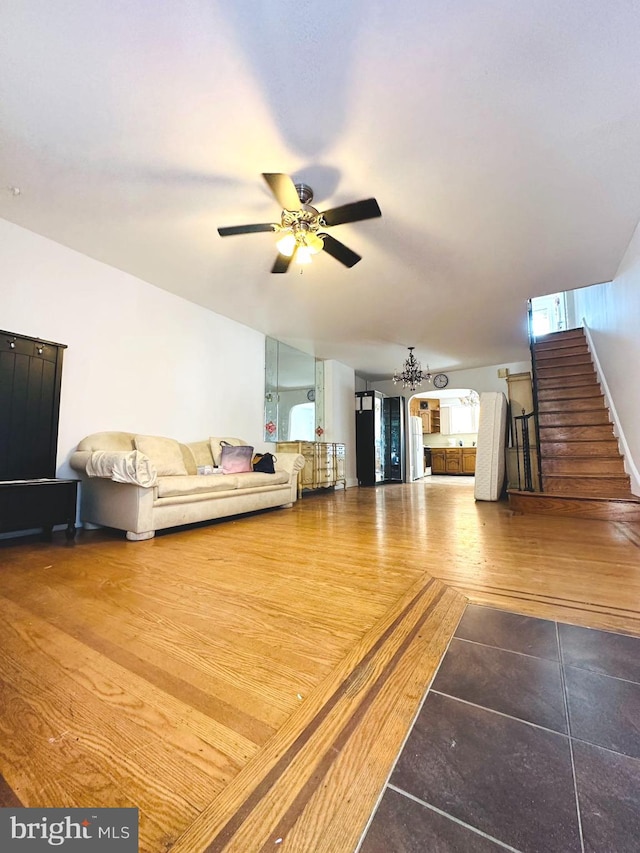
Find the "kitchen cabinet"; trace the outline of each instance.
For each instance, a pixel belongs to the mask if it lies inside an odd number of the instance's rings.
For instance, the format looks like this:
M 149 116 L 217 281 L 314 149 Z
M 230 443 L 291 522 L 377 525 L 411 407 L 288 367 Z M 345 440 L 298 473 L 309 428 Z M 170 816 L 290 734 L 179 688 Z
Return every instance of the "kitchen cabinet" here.
M 432 462 L 431 464 L 432 474 L 446 474 L 445 448 L 435 449 L 437 448 L 432 448 L 431 453 L 431 458 Z
M 423 429 L 423 433 L 440 433 L 440 401 L 436 399 L 421 400 L 414 398 L 410 404 L 410 415 L 421 417 Z
M 432 448 L 431 453 L 432 465 L 431 463 L 432 474 L 465 475 L 475 475 L 476 448 L 464 447 L 454 447 L 452 448 Z
M 461 462 L 462 466 L 461 473 L 468 475 L 475 475 L 476 457 L 476 448 L 468 448 L 462 447 L 462 458 Z

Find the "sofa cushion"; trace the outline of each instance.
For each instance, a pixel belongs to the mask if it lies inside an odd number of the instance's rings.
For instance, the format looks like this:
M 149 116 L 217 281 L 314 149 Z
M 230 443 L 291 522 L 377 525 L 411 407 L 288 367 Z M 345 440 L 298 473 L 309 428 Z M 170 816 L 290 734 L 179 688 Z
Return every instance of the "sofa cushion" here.
M 116 431 L 106 431 L 92 434 L 79 441 L 77 448 L 78 451 L 120 451 L 125 452 L 135 450 L 134 441 L 134 434 Z
M 270 474 L 257 472 L 245 473 L 240 473 L 233 475 L 237 480 L 237 489 L 252 488 L 265 485 L 280 485 L 288 483 L 290 476 L 288 472 L 277 470 L 275 474 Z
M 211 450 L 210 442 L 208 439 L 203 441 L 189 442 L 187 446 L 190 450 L 194 458 L 196 467 L 196 472 L 198 467 L 212 466 L 215 464 L 213 458 Z
M 183 462 L 185 466 L 186 472 L 189 475 L 196 475 L 198 472 L 197 465 L 193 451 L 189 445 L 179 443 L 179 447 L 182 455 Z
M 227 476 L 220 474 L 202 476 L 204 475 L 169 476 L 159 477 L 157 482 L 158 498 L 194 495 L 202 495 L 215 492 L 234 491 L 238 486 L 236 475 Z
M 187 471 L 180 446 L 176 440 L 162 437 L 142 435 L 135 435 L 134 442 L 137 450 L 149 457 L 159 476 L 176 475 L 187 475 Z

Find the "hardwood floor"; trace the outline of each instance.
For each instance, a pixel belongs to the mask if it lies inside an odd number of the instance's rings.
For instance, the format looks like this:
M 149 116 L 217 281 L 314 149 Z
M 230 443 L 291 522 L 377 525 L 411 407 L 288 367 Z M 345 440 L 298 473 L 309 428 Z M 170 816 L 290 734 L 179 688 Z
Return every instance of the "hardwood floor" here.
M 74 545 L 66 546 L 63 533 L 52 542 L 3 542 L 0 551 L 0 805 L 77 806 L 137 806 L 140 810 L 141 852 L 272 851 L 351 853 L 355 846 L 426 689 L 462 613 L 467 599 L 519 612 L 640 635 L 640 532 L 632 525 L 512 514 L 506 503 L 474 503 L 471 479 L 436 477 L 418 483 L 306 496 L 290 510 L 274 511 L 170 533 L 136 544 L 108 531 L 81 533 Z

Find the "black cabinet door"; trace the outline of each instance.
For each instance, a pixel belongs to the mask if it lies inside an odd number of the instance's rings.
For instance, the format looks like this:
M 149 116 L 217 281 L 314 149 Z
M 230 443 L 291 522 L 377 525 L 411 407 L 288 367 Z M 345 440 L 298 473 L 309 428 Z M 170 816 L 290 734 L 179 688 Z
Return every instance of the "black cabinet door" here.
M 64 345 L 0 331 L 0 481 L 22 479 L 51 478 L 55 476 L 62 365 Z

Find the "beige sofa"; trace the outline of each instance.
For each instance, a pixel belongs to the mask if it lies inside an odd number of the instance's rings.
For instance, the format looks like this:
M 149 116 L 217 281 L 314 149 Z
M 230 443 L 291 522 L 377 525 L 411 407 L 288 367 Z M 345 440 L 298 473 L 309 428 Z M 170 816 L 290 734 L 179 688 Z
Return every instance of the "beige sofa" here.
M 207 440 L 183 444 L 173 439 L 120 432 L 100 432 L 84 438 L 70 458 L 71 467 L 82 474 L 80 518 L 86 527 L 103 526 L 124 530 L 128 540 L 151 539 L 157 530 L 275 507 L 291 507 L 297 496 L 297 474 L 304 466 L 304 456 L 293 453 L 277 453 L 276 474 L 251 472 L 235 474 L 202 473 L 220 464 L 221 440 L 236 445 L 246 445 L 241 439 L 213 437 Z

